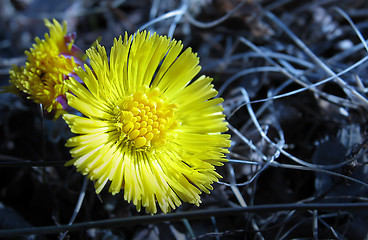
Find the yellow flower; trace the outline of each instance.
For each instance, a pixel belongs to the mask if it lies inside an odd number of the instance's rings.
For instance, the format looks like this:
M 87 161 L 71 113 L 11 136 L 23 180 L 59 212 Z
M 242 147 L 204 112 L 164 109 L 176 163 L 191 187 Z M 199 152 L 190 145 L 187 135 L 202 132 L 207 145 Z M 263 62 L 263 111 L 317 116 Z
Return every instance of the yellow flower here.
M 80 56 L 82 52 L 76 48 L 74 44 L 74 35 L 67 35 L 67 26 L 65 21 L 61 24 L 54 19 L 52 24 L 49 20 L 45 20 L 45 25 L 49 28 L 50 34 L 45 33 L 45 39 L 34 38 L 36 42 L 30 50 L 25 52 L 27 59 L 25 65 L 21 67 L 15 66 L 9 71 L 10 75 L 10 91 L 14 93 L 21 91 L 29 98 L 42 105 L 47 112 L 54 114 L 56 118 L 63 113 L 66 107 L 65 102 L 65 94 L 67 90 L 64 80 L 70 76 L 73 76 L 73 69 L 81 64 Z
M 157 212 L 156 202 L 164 213 L 181 205 L 181 200 L 199 206 L 201 192 L 209 193 L 212 188 L 211 184 L 221 178 L 214 166 L 221 166 L 230 145 L 229 135 L 221 133 L 228 130 L 222 111 L 221 98 L 213 98 L 218 94 L 211 83 L 212 79 L 203 75 L 192 81 L 200 70 L 198 57 L 189 48 L 181 53 L 183 46 L 180 42 L 155 34 L 151 35 L 144 31 L 129 37 L 115 39 L 108 59 L 105 48 L 99 45 L 86 51 L 92 68 L 85 66 L 85 70 L 80 67 L 76 72 L 86 86 L 71 78 L 65 82 L 73 94 L 67 93 L 67 98 L 70 105 L 81 112 L 85 117 L 69 114 L 62 115 L 72 131 L 79 135 L 68 139 L 66 146 L 71 147 L 72 159 L 66 165 L 76 165 L 77 170 L 95 182 L 96 193 L 100 192 L 110 180 L 109 191 L 114 195 L 124 188 L 124 199 L 135 204 L 138 211 L 143 207 L 152 214 Z

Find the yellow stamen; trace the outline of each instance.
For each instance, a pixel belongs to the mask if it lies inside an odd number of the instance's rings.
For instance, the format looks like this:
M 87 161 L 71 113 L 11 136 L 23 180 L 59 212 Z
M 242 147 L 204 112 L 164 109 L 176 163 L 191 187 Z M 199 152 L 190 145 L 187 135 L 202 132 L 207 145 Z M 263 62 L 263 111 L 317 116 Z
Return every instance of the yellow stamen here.
M 156 100 L 158 95 L 161 95 L 157 89 L 147 94 L 142 91 L 136 92 L 123 100 L 120 105 L 117 119 L 122 126 L 121 130 L 121 134 L 128 137 L 122 139 L 130 142 L 133 146 L 137 148 L 155 146 L 161 145 L 164 142 L 168 132 L 173 130 L 179 124 L 173 120 L 173 116 L 176 110 L 176 105 L 167 103 L 161 99 Z

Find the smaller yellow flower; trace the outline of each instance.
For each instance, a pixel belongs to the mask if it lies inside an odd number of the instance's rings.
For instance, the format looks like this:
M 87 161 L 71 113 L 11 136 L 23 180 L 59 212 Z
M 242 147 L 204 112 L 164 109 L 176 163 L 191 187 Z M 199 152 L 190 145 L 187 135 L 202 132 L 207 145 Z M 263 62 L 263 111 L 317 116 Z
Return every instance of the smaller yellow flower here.
M 15 66 L 9 71 L 11 88 L 7 88 L 12 92 L 21 92 L 25 93 L 27 97 L 42 105 L 45 110 L 53 115 L 57 118 L 62 114 L 67 107 L 65 95 L 68 87 L 64 84 L 64 80 L 75 75 L 73 71 L 75 67 L 82 65 L 82 61 L 80 60 L 81 52 L 74 44 L 75 34 L 67 35 L 67 23 L 64 21 L 62 26 L 55 18 L 52 23 L 48 20 L 45 20 L 45 24 L 49 29 L 50 33 L 45 33 L 45 39 L 34 38 L 36 42 L 30 50 L 25 52 L 27 59 L 25 65 L 21 67 Z

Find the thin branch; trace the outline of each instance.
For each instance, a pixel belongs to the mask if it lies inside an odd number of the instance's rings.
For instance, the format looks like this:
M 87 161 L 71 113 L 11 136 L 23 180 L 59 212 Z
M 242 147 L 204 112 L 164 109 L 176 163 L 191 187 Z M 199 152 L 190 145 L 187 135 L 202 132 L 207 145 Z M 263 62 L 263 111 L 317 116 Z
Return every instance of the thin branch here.
M 201 22 L 195 19 L 187 12 L 185 15 L 185 16 L 190 23 L 195 26 L 199 28 L 210 28 L 215 26 L 227 20 L 232 14 L 240 9 L 246 1 L 244 0 L 242 0 L 236 7 L 227 13 L 227 14 L 220 18 L 211 22 Z
M 160 16 L 152 20 L 147 23 L 146 23 L 139 28 L 137 29 L 142 30 L 143 30 L 152 25 L 161 21 L 163 21 L 170 18 L 174 17 L 183 13 L 183 9 L 176 9 L 178 10 L 174 10 Z
M 52 167 L 50 166 L 56 167 L 60 167 L 64 166 L 66 162 L 64 161 L 25 161 L 23 162 L 0 162 L 0 168 L 7 167 Z
M 316 86 L 320 85 L 332 80 L 341 75 L 342 74 L 336 74 L 317 83 L 313 84 L 306 83 L 295 76 L 289 72 L 284 68 L 278 64 L 272 59 L 265 54 L 264 54 L 262 50 L 244 37 L 240 37 L 239 40 L 243 43 L 251 48 L 255 51 L 263 56 L 265 60 L 266 60 L 273 65 L 279 69 L 281 73 L 293 80 L 297 83 L 304 87 L 304 88 L 296 90 L 291 95 L 308 89 L 325 98 L 334 103 L 346 106 L 346 107 L 357 108 L 357 105 L 363 105 L 359 102 L 355 102 L 353 103 L 347 100 L 333 95 L 328 95 L 327 93 L 317 90 Z M 368 57 L 366 56 L 355 64 L 348 68 L 350 72 L 350 70 L 366 61 L 367 61 Z M 280 95 L 281 97 L 289 95 L 289 93 L 285 93 L 287 94 Z M 343 72 L 345 73 L 348 72 L 346 68 Z
M 336 81 L 342 88 L 345 92 L 352 100 L 357 99 L 359 99 L 361 104 L 366 108 L 368 108 L 368 100 L 358 92 L 351 86 L 349 85 L 343 80 L 333 71 L 305 45 L 305 43 L 301 40 L 283 23 L 273 14 L 270 12 L 266 12 L 266 16 L 271 20 L 280 26 L 287 35 L 314 61 L 328 74 L 331 76 L 333 76 Z
M 72 225 L 79 212 L 85 197 L 85 194 L 87 187 L 89 181 L 87 177 L 85 177 L 82 185 L 78 200 L 73 213 L 70 220 L 68 225 Z M 65 232 L 61 234 L 59 240 L 63 240 L 67 234 L 68 232 L 69 231 L 65 231 Z
M 176 15 L 171 25 L 170 26 L 168 33 L 168 37 L 171 38 L 173 37 L 177 24 L 178 24 L 184 15 L 187 11 L 188 7 L 188 4 L 185 0 L 184 2 L 180 8 L 180 10 L 179 8 L 180 13 Z
M 212 209 L 191 211 L 157 215 L 135 216 L 121 218 L 109 219 L 85 222 L 77 223 L 70 225 L 48 226 L 0 230 L 0 237 L 11 237 L 34 234 L 36 235 L 49 234 L 53 234 L 65 231 L 81 231 L 92 228 L 115 228 L 123 226 L 129 226 L 148 223 L 153 223 L 169 221 L 180 221 L 185 218 L 190 219 L 200 219 L 212 217 L 240 215 L 247 213 L 259 213 L 285 211 L 305 211 L 309 210 L 332 211 L 351 210 L 368 211 L 368 202 L 354 203 L 322 203 L 300 204 L 296 203 L 286 204 L 277 204 L 259 205 L 243 207 Z

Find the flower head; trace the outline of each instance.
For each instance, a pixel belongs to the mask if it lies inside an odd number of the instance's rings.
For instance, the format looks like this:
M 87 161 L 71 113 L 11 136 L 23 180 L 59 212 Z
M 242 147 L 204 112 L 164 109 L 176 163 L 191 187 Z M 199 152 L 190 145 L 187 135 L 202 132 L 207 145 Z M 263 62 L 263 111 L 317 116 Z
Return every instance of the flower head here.
M 42 105 L 47 112 L 54 114 L 56 118 L 63 112 L 67 106 L 65 104 L 65 94 L 67 90 L 64 80 L 70 76 L 73 76 L 73 72 L 74 68 L 82 64 L 80 59 L 81 55 L 81 51 L 74 45 L 75 34 L 67 35 L 67 26 L 65 21 L 61 24 L 54 19 L 52 24 L 49 20 L 45 20 L 45 24 L 49 29 L 50 33 L 45 35 L 45 39 L 34 38 L 36 42 L 30 50 L 25 52 L 27 59 L 25 65 L 21 67 L 15 66 L 10 70 L 10 83 L 12 88 L 16 88 L 12 92 L 19 91 L 23 93 L 29 98 Z
M 113 195 L 124 189 L 124 198 L 136 205 L 138 211 L 143 207 L 150 213 L 157 213 L 156 202 L 165 214 L 180 205 L 182 200 L 199 206 L 201 192 L 209 193 L 212 188 L 211 184 L 221 177 L 216 171 L 215 166 L 219 166 L 226 160 L 223 156 L 230 144 L 229 135 L 221 134 L 228 129 L 222 111 L 221 98 L 213 98 L 218 94 L 211 83 L 212 79 L 204 75 L 192 81 L 200 70 L 198 57 L 189 48 L 182 52 L 183 45 L 179 42 L 156 34 L 151 35 L 144 31 L 128 37 L 115 39 L 108 59 L 105 48 L 99 45 L 86 51 L 92 67 L 79 68 L 76 72 L 85 85 L 81 84 L 72 78 L 66 81 L 68 86 L 73 94 L 66 93 L 69 104 L 81 112 L 84 116 L 66 114 L 63 116 L 73 132 L 79 135 L 69 139 L 66 145 L 73 148 L 71 152 L 73 158 L 66 165 L 75 165 L 78 170 L 95 182 L 95 189 L 98 194 L 110 180 L 109 190 Z

